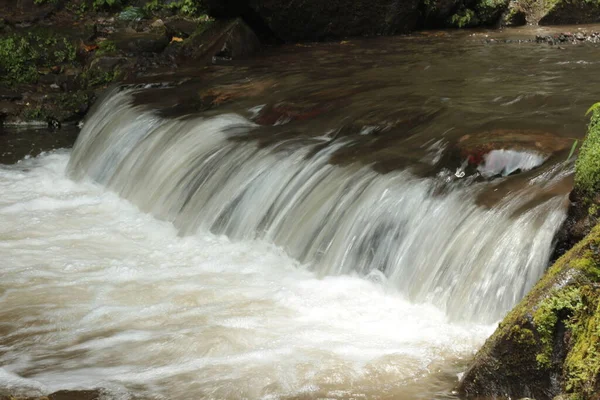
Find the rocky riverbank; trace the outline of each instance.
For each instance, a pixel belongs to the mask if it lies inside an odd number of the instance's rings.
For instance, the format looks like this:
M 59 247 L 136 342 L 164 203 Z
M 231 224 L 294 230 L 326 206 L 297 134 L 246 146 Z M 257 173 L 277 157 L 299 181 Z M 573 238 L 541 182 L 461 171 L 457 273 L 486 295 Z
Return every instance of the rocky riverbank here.
M 259 40 L 243 21 L 236 19 L 214 21 L 200 10 L 184 8 L 186 2 L 164 4 L 156 1 L 134 3 L 127 7 L 112 6 L 98 1 L 74 0 L 65 1 L 21 0 L 15 8 L 10 2 L 0 3 L 0 121 L 6 125 L 37 124 L 56 128 L 62 125 L 80 121 L 99 94 L 114 82 L 136 82 L 141 76 L 150 81 L 153 74 L 168 76 L 182 64 L 193 63 L 199 67 L 217 59 L 228 60 L 252 54 L 261 46 Z

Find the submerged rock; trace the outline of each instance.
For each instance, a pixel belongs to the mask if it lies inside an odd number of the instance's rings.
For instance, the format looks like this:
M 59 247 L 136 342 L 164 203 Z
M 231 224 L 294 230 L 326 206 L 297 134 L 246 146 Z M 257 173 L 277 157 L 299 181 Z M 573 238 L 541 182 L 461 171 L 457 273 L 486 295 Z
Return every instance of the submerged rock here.
M 560 137 L 547 132 L 520 130 L 497 129 L 462 136 L 456 145 L 459 160 L 466 163 L 465 167 L 476 168 L 484 178 L 499 175 L 509 175 L 519 170 L 524 171 L 538 167 L 547 159 L 554 154 L 567 150 L 573 144 L 573 139 Z
M 101 392 L 97 390 L 61 390 L 63 391 L 58 391 L 46 396 L 34 396 L 32 397 L 24 396 L 4 395 L 0 394 L 0 400 L 99 400 L 101 397 Z

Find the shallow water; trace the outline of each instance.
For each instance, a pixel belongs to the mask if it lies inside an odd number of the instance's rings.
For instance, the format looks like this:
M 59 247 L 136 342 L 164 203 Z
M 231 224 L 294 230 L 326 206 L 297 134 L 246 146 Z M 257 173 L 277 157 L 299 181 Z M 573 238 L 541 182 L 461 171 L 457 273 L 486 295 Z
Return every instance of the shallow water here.
M 252 60 L 182 72 L 186 82 L 173 88 L 112 92 L 87 120 L 74 150 L 53 152 L 0 167 L 0 392 L 34 395 L 60 390 L 101 388 L 108 398 L 178 399 L 199 398 L 230 399 L 309 399 L 318 398 L 449 399 L 459 374 L 505 312 L 526 293 L 543 272 L 552 251 L 552 238 L 563 219 L 573 160 L 566 160 L 573 140 L 584 136 L 584 112 L 596 95 L 586 88 L 600 82 L 595 68 L 597 48 L 585 45 L 559 49 L 544 45 L 483 42 L 489 32 L 427 32 L 409 37 L 356 40 L 333 44 L 308 44 L 271 49 Z M 505 137 L 476 167 L 464 168 L 460 145 L 474 137 L 476 148 Z M 183 78 L 163 75 L 157 81 Z

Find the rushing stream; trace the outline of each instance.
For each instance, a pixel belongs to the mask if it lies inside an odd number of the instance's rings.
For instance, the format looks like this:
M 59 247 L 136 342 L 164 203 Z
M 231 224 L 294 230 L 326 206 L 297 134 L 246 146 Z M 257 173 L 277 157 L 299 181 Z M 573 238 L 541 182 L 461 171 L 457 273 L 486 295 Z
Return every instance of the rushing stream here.
M 564 218 L 573 160 L 567 157 L 574 139 L 583 137 L 585 109 L 593 100 L 576 82 L 600 83 L 591 60 L 595 49 L 582 46 L 562 50 L 531 44 L 482 43 L 483 33 L 445 37 L 437 34 L 273 49 L 254 60 L 206 69 L 202 75 L 174 86 L 114 88 L 90 113 L 72 150 L 59 150 L 0 166 L 0 257 L 3 261 L 0 288 L 0 392 L 34 395 L 65 389 L 102 389 L 108 398 L 171 399 L 310 399 L 315 398 L 448 399 L 465 362 L 492 331 L 495 323 L 537 282 L 551 257 L 553 238 Z

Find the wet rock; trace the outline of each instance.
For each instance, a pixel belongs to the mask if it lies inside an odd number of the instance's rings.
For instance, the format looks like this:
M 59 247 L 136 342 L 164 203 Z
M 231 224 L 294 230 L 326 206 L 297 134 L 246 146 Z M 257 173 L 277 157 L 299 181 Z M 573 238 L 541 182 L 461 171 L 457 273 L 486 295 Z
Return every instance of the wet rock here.
M 110 38 L 114 43 L 117 49 L 127 54 L 161 53 L 169 44 L 168 38 L 163 34 L 151 32 L 145 33 L 133 33 L 122 32 L 112 35 Z
M 164 25 L 166 28 L 169 35 L 172 36 L 184 38 L 188 38 L 190 36 L 195 32 L 198 27 L 198 22 L 192 20 L 181 18 L 172 18 L 165 21 Z
M 32 397 L 22 396 L 4 395 L 0 395 L 0 400 L 98 400 L 101 398 L 101 394 L 99 390 L 63 390 L 51 394 L 47 396 Z
M 99 400 L 101 396 L 100 391 L 96 390 L 88 390 L 70 391 L 64 390 L 53 393 L 48 396 L 49 400 Z
M 470 165 L 480 165 L 484 160 L 485 156 L 494 150 L 510 150 L 534 153 L 546 157 L 570 148 L 574 140 L 569 138 L 559 137 L 550 133 L 544 132 L 517 130 L 498 130 L 487 131 L 465 135 L 461 137 L 456 145 L 462 160 L 467 160 Z
M 542 400 L 568 393 L 572 398 L 593 399 L 600 389 L 600 337 L 596 334 L 600 321 L 600 256 L 597 250 L 600 245 L 600 227 L 596 227 L 589 235 L 555 263 L 534 288 L 507 316 L 477 354 L 474 361 L 461 380 L 459 390 L 462 396 L 468 398 L 495 397 L 531 397 Z
M 558 33 L 550 35 L 537 35 L 535 39 L 536 43 L 543 43 L 551 45 L 568 44 L 591 43 L 600 43 L 600 32 L 587 32 L 582 32 L 572 33 L 570 32 Z
M 217 57 L 220 59 L 238 59 L 247 57 L 256 53 L 261 47 L 260 41 L 254 32 L 245 22 L 239 19 L 217 21 L 203 25 L 201 29 L 193 34 L 180 45 L 174 45 L 175 57 L 180 58 L 198 60 L 206 62 L 212 62 Z

